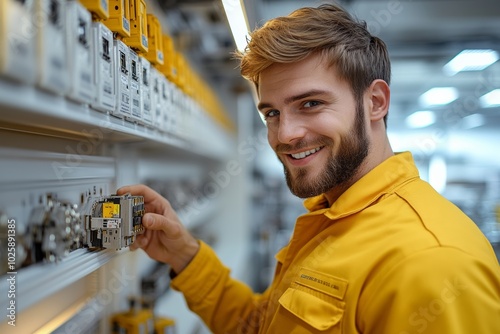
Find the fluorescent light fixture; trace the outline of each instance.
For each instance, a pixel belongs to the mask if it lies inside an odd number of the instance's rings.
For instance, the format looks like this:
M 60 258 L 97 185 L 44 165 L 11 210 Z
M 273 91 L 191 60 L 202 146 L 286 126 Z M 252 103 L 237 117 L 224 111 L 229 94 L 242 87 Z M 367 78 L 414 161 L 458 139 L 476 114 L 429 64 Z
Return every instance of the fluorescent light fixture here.
M 462 71 L 477 71 L 482 70 L 486 68 L 494 63 L 499 59 L 499 55 L 497 51 L 489 49 L 468 49 L 461 52 L 451 60 L 443 67 L 443 71 L 447 74 L 451 76 L 456 74 Z
M 417 111 L 408 116 L 405 121 L 406 121 L 406 125 L 411 128 L 422 128 L 428 126 L 436 122 L 436 116 L 434 112 L 432 111 Z
M 445 105 L 450 103 L 457 99 L 459 95 L 457 89 L 453 87 L 435 87 L 422 94 L 419 99 L 419 103 L 423 106 L 441 105 Z
M 500 106 L 500 89 L 495 89 L 484 95 L 479 98 L 480 104 L 483 108 L 495 107 Z
M 247 40 L 249 33 L 248 21 L 246 15 L 242 1 L 243 0 L 221 0 L 224 8 L 237 49 L 242 53 L 247 45 Z
M 467 116 L 462 119 L 462 128 L 465 129 L 470 129 L 475 128 L 481 126 L 485 124 L 485 120 L 483 115 L 479 114 L 472 114 L 468 116 Z

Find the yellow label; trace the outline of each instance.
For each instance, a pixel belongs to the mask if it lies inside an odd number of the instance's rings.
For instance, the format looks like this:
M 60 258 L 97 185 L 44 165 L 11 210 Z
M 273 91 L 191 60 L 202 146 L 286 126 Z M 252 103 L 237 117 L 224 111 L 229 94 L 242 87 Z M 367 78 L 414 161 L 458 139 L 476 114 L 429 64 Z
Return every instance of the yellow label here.
M 120 204 L 114 204 L 113 207 L 113 213 L 115 217 L 119 217 L 120 215 Z
M 114 204 L 111 202 L 104 202 L 102 206 L 102 217 L 105 218 L 113 218 L 114 212 Z
M 329 275 L 304 268 L 301 268 L 298 276 L 296 279 L 296 283 L 300 284 L 319 291 L 339 299 L 343 300 L 347 289 L 348 283 L 346 280 L 342 279 Z

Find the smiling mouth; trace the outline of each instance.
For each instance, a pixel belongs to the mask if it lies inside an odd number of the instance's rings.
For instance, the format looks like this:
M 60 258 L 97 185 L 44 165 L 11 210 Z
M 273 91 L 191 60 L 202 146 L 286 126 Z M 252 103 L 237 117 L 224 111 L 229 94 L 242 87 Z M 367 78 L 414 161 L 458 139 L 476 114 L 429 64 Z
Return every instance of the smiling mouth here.
M 293 159 L 298 160 L 303 159 L 310 155 L 315 153 L 322 149 L 324 147 L 318 147 L 313 149 L 305 151 L 299 153 L 291 154 L 290 155 Z

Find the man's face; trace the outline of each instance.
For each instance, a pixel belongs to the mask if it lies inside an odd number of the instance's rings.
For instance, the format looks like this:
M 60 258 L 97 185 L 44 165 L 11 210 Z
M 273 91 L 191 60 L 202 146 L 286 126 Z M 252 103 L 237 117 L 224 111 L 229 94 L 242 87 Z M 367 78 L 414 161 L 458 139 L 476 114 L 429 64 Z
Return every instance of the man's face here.
M 319 56 L 310 56 L 304 60 L 291 64 L 276 64 L 261 72 L 259 83 L 260 110 L 267 122 L 269 143 L 283 165 L 288 186 L 295 195 L 302 198 L 318 195 L 340 186 L 348 185 L 368 154 L 369 146 L 362 101 L 357 103 L 348 84 L 338 79 L 335 69 L 324 64 Z

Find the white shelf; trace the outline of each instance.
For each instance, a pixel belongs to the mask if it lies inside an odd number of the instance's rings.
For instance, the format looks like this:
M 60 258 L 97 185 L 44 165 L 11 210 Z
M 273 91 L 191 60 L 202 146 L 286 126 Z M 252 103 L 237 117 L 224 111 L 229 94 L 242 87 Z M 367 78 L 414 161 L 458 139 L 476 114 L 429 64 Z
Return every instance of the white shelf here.
M 85 105 L 74 102 L 64 97 L 52 94 L 32 86 L 16 83 L 0 78 L 0 128 L 14 128 L 22 131 L 37 132 L 44 134 L 62 133 L 81 136 L 88 132 L 92 135 L 98 135 L 112 142 L 138 143 L 146 147 L 163 149 L 174 148 L 204 157 L 220 159 L 226 157 L 232 148 L 232 141 L 229 134 L 225 134 L 223 130 L 207 116 L 200 119 L 198 124 L 191 126 L 201 135 L 186 134 L 186 138 L 190 135 L 193 139 L 189 140 L 152 128 L 104 113 Z M 201 132 L 199 128 L 203 128 Z
M 94 251 L 90 251 L 87 249 L 79 249 L 70 253 L 67 257 L 56 263 L 38 263 L 24 268 L 18 269 L 16 276 L 16 298 L 17 312 L 20 312 L 58 291 L 82 278 L 98 269 L 115 256 L 129 250 L 123 249 L 119 251 L 108 250 Z M 0 291 L 5 292 L 0 295 L 0 305 L 8 305 L 7 297 L 8 283 L 6 279 L 11 274 L 8 274 L 0 277 Z

